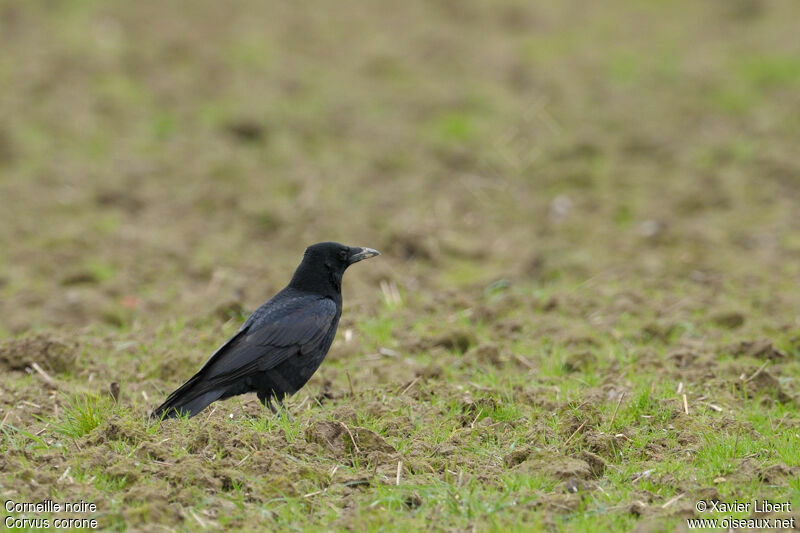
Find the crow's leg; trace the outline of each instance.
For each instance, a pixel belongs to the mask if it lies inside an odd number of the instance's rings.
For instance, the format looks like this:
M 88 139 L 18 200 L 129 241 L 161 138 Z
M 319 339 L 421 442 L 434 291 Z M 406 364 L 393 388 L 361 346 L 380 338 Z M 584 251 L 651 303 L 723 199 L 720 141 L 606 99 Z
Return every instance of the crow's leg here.
M 268 407 L 273 414 L 277 413 L 276 409 L 272 402 L 273 394 L 268 394 L 260 391 L 256 393 L 259 400 L 264 406 Z
M 288 410 L 285 405 L 283 401 L 283 399 L 278 399 L 277 401 L 280 407 L 280 410 L 284 413 L 286 417 L 289 421 L 294 422 L 294 418 Z
M 282 398 L 278 399 L 278 397 L 272 393 L 267 393 L 257 392 L 257 395 L 262 404 L 269 408 L 273 414 L 278 415 L 279 411 L 285 414 L 286 418 L 290 421 L 294 422 L 294 418 L 288 410 L 285 405 Z M 273 398 L 278 403 L 279 409 L 272 403 Z

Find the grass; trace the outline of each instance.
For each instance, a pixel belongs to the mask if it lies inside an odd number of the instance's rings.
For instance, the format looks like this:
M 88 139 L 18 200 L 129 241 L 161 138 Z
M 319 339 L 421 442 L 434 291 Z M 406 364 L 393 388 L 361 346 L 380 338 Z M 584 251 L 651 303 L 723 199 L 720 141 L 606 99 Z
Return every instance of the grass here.
M 111 401 L 110 396 L 82 395 L 69 398 L 63 402 L 63 416 L 51 422 L 54 431 L 68 437 L 77 438 L 88 434 L 97 427 L 112 414 Z
M 665 528 L 679 524 L 695 500 L 711 493 L 723 501 L 759 498 L 797 502 L 798 492 L 792 468 L 800 461 L 784 424 L 795 415 L 794 404 L 777 402 L 773 390 L 737 388 L 739 357 L 707 360 L 728 380 L 712 386 L 694 378 L 695 368 L 676 369 L 668 356 L 622 357 L 648 323 L 627 319 L 614 338 L 593 340 L 590 358 L 568 358 L 575 352 L 542 336 L 528 336 L 524 325 L 513 348 L 536 368 L 528 368 L 509 355 L 496 361 L 474 359 L 482 350 L 419 346 L 413 360 L 426 366 L 412 380 L 363 388 L 377 363 L 362 359 L 390 336 L 386 331 L 423 329 L 429 319 L 384 306 L 358 330 L 362 363 L 353 367 L 336 356 L 325 375 L 350 373 L 354 396 L 347 385 L 331 398 L 301 394 L 290 403 L 295 420 L 265 412 L 254 399 L 235 399 L 195 418 L 145 424 L 146 405 L 87 394 L 54 399 L 61 407 L 57 417 L 45 421 L 43 437 L 5 425 L 4 449 L 14 462 L 15 479 L 22 479 L 33 465 L 22 453 L 46 454 L 62 468 L 53 488 L 69 480 L 91 498 L 104 501 L 114 518 L 110 527 L 123 528 L 139 521 L 182 521 L 165 502 L 153 503 L 154 494 L 165 491 L 182 504 L 184 521 L 238 528 L 256 514 L 273 528 L 316 529 L 357 522 L 367 529 L 395 528 L 399 516 L 405 527 L 423 527 L 446 516 L 449 529 L 477 525 L 486 530 L 526 530 L 538 526 L 579 532 L 599 525 L 621 531 L 642 519 L 637 505 L 652 509 Z M 495 291 L 475 290 L 476 303 L 513 300 L 529 291 L 511 285 L 498 301 Z M 651 344 L 672 345 L 703 334 L 684 328 L 661 341 L 648 335 Z M 538 314 L 539 321 L 569 322 L 570 311 Z M 341 424 L 348 429 L 337 437 L 321 437 L 327 429 L 319 424 Z M 756 358 L 746 363 L 749 377 L 761 366 Z M 643 368 L 642 362 L 667 366 L 656 372 Z M 611 371 L 624 377 L 612 382 L 600 379 Z M 267 503 L 267 512 L 252 508 L 253 500 Z M 350 501 L 351 511 L 329 503 Z M 688 396 L 686 414 L 678 389 Z M 435 365 L 448 369 L 443 373 L 430 372 Z M 576 494 L 566 490 L 569 482 L 578 487 Z M 391 363 L 396 354 L 376 360 Z M 94 362 L 91 345 L 85 357 Z M 778 365 L 797 365 L 796 358 Z M 455 317 L 457 331 L 465 325 Z

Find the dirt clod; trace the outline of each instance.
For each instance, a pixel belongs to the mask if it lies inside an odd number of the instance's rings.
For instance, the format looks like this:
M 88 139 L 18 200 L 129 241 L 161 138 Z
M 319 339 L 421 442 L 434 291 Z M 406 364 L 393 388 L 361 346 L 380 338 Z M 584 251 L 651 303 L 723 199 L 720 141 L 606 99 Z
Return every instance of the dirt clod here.
M 350 427 L 341 422 L 327 421 L 318 421 L 306 429 L 306 440 L 320 445 L 332 451 L 340 457 L 354 453 L 367 454 L 374 452 L 393 454 L 397 451 L 378 434 L 365 428 L 355 427 Z
M 225 125 L 225 131 L 237 140 L 243 142 L 254 142 L 262 140 L 265 137 L 266 131 L 265 127 L 261 124 L 251 119 L 243 118 L 244 119 L 235 120 L 230 122 Z
M 499 346 L 495 343 L 482 343 L 468 350 L 464 355 L 464 359 L 478 365 L 485 364 L 487 363 L 496 367 L 502 366 L 506 362 L 508 358 L 502 354 Z
M 587 450 L 583 450 L 580 455 L 580 459 L 584 461 L 589 465 L 591 477 L 595 478 L 599 478 L 604 475 L 606 466 L 606 461 L 598 455 Z
M 109 394 L 115 402 L 119 402 L 120 396 L 120 386 L 119 382 L 111 382 L 109 386 Z
M 586 351 L 574 352 L 568 355 L 564 363 L 564 369 L 568 372 L 573 372 L 585 370 L 596 363 L 596 357 L 593 353 Z
M 48 371 L 55 373 L 62 373 L 71 369 L 78 355 L 77 344 L 43 334 L 30 337 L 10 340 L 0 345 L 0 366 L 9 370 L 23 370 L 35 362 Z
M 788 356 L 783 352 L 774 347 L 773 343 L 769 340 L 765 339 L 750 341 L 743 341 L 730 347 L 730 352 L 737 356 L 748 356 L 764 360 L 778 361 L 784 359 Z
M 584 479 L 590 479 L 592 470 L 589 464 L 584 460 L 539 450 L 529 450 L 526 456 L 524 452 L 511 453 L 504 461 L 506 465 L 516 464 L 515 469 L 546 474 L 553 478 L 566 481 L 571 478 Z
M 564 491 L 568 493 L 578 493 L 580 490 L 580 484 L 578 479 L 574 477 L 571 477 L 565 481 L 564 486 Z
M 415 509 L 419 507 L 423 504 L 423 499 L 417 492 L 413 492 L 408 495 L 404 501 L 405 506 L 410 509 Z
M 744 380 L 737 381 L 737 388 L 744 390 L 748 397 L 753 398 L 757 395 L 771 396 L 781 403 L 785 404 L 793 402 L 794 398 L 785 392 L 778 378 L 771 373 L 765 370 L 756 370 L 754 374 Z
M 441 347 L 447 350 L 452 350 L 464 354 L 472 346 L 476 343 L 476 339 L 474 333 L 470 331 L 462 329 L 456 329 L 444 333 L 431 339 L 429 343 L 429 347 Z
M 407 260 L 417 260 L 432 261 L 439 257 L 440 253 L 440 247 L 438 242 L 430 236 L 425 235 L 423 232 L 410 232 L 406 233 L 396 233 L 388 237 L 384 246 L 392 255 L 403 258 Z
M 745 315 L 740 312 L 723 312 L 712 316 L 713 322 L 718 325 L 730 329 L 736 329 L 742 326 L 745 322 Z

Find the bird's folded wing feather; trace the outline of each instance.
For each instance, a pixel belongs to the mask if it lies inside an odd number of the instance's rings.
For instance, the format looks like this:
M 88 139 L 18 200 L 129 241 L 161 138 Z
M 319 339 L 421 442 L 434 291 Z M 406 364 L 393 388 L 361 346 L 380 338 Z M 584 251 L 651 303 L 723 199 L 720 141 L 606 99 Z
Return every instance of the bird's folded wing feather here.
M 202 375 L 204 381 L 218 385 L 233 381 L 253 371 L 264 371 L 275 367 L 293 355 L 307 353 L 314 350 L 327 336 L 337 314 L 336 303 L 327 298 L 310 295 L 297 297 L 278 302 L 272 302 L 251 320 L 211 357 L 198 374 Z

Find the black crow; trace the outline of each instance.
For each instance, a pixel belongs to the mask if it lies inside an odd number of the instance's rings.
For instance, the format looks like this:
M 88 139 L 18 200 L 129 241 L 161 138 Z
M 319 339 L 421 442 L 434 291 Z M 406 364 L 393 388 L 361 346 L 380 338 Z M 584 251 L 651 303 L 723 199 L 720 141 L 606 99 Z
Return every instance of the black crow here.
M 276 411 L 271 402 L 274 398 L 283 409 L 283 398 L 296 392 L 302 388 L 321 364 L 335 336 L 342 309 L 341 285 L 344 272 L 353 263 L 378 255 L 378 251 L 368 248 L 346 246 L 338 243 L 324 242 L 308 247 L 289 284 L 254 312 L 234 335 L 217 350 L 194 376 L 170 395 L 152 414 L 152 418 L 173 417 L 186 413 L 190 418 L 215 401 L 250 392 L 256 392 L 260 402 Z

